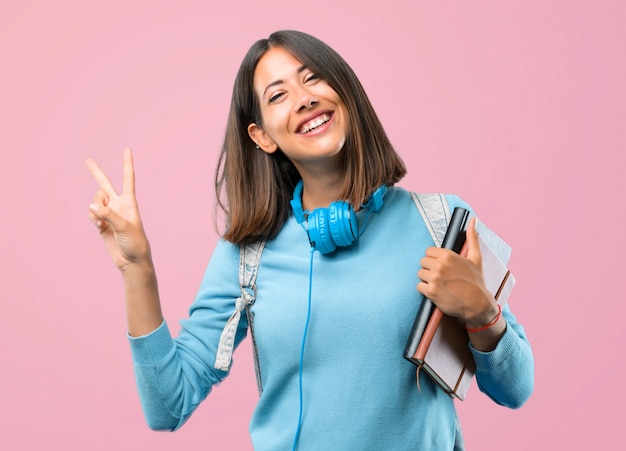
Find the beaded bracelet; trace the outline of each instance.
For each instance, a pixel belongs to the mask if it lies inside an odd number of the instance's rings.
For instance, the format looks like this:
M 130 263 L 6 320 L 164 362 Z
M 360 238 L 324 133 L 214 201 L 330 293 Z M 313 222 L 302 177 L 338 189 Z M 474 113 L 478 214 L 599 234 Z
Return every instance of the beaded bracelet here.
M 486 330 L 490 328 L 496 324 L 500 318 L 502 311 L 500 304 L 498 304 L 498 312 L 496 316 L 487 324 L 483 326 L 476 328 L 471 329 L 467 328 L 465 330 L 469 333 L 473 333 L 482 331 Z

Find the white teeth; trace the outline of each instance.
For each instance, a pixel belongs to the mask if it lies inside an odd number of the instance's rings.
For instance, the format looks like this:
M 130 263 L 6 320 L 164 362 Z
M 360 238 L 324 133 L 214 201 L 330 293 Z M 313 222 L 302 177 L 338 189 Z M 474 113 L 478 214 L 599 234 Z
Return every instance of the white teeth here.
M 305 134 L 318 127 L 322 125 L 330 120 L 330 115 L 326 114 L 325 114 L 313 120 L 307 124 L 306 124 L 301 128 L 300 132 L 301 134 Z

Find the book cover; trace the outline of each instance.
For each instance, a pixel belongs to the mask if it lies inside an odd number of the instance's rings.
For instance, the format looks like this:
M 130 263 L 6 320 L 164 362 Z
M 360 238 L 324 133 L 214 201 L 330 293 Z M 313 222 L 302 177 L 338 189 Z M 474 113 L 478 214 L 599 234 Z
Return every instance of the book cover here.
M 469 345 L 469 339 L 462 323 L 457 319 L 445 315 L 434 305 L 427 316 L 428 310 L 420 307 L 403 356 L 418 366 L 418 373 L 421 368 L 428 374 L 449 394 L 463 400 L 469 388 L 475 369 Z M 499 304 L 503 305 L 507 300 L 515 283 L 515 279 L 507 267 L 511 252 L 511 248 L 481 222 L 477 221 L 476 225 L 482 257 L 483 271 L 486 286 Z M 465 239 L 462 233 L 457 240 L 457 247 L 460 239 Z

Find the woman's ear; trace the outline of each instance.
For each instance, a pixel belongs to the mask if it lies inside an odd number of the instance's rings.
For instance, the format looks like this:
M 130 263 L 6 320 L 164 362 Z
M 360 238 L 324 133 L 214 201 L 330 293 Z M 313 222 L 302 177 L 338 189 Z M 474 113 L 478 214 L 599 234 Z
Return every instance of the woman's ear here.
M 274 153 L 278 149 L 277 145 L 265 131 L 255 123 L 251 123 L 248 127 L 248 132 L 250 137 L 256 144 L 260 149 L 269 154 Z

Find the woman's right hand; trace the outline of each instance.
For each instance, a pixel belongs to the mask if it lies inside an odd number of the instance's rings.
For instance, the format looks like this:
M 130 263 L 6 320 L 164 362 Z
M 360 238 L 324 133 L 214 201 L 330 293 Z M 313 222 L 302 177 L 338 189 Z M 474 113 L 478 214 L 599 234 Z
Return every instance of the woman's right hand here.
M 142 225 L 135 194 L 135 185 L 133 159 L 131 149 L 125 148 L 123 154 L 123 182 L 122 193 L 118 194 L 107 176 L 93 159 L 86 159 L 86 165 L 97 182 L 100 188 L 95 194 L 93 201 L 89 206 L 89 219 L 97 226 L 106 248 L 118 268 L 123 271 L 135 263 L 151 263 L 150 246 Z

